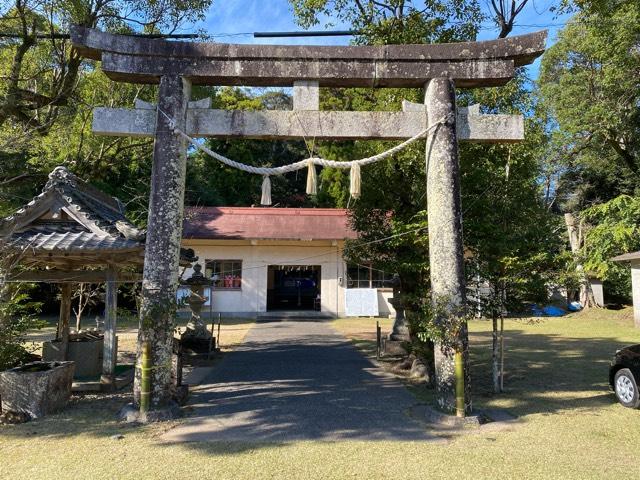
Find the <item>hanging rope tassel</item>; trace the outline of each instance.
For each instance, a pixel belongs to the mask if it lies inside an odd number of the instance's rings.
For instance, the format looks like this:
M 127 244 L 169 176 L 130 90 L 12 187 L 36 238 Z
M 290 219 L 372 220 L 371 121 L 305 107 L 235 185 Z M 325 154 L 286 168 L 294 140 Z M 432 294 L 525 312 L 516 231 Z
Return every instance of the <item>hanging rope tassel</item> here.
M 266 175 L 263 178 L 262 188 L 261 205 L 272 205 L 271 192 L 271 185 L 270 176 Z
M 307 195 L 317 195 L 317 178 L 315 165 L 313 161 L 309 159 L 308 164 L 308 172 L 306 190 Z
M 361 196 L 361 174 L 360 165 L 357 163 L 353 163 L 350 170 L 350 194 L 352 198 L 357 199 Z

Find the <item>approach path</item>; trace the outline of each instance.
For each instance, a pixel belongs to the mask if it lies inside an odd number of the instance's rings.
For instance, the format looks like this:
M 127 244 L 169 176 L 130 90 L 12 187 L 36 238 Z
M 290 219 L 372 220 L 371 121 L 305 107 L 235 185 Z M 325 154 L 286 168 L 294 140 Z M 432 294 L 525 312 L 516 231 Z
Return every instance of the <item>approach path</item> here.
M 331 328 L 327 321 L 271 321 L 258 323 L 249 331 L 242 345 L 227 355 L 191 396 L 190 405 L 193 409 L 184 423 L 163 435 L 162 442 L 209 441 L 280 442 L 303 440 L 438 440 L 427 432 L 425 425 L 409 418 L 405 412 L 417 402 L 398 380 L 376 368 L 354 348 L 348 340 Z

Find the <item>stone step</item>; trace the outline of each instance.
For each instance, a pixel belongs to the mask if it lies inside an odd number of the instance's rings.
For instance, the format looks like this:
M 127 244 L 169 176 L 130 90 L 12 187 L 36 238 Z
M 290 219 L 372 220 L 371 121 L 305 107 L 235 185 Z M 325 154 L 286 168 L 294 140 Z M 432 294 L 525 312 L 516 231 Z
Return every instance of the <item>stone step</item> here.
M 292 320 L 330 320 L 335 317 L 330 314 L 325 312 L 311 311 L 273 311 L 269 312 L 261 312 L 257 314 L 257 321 Z

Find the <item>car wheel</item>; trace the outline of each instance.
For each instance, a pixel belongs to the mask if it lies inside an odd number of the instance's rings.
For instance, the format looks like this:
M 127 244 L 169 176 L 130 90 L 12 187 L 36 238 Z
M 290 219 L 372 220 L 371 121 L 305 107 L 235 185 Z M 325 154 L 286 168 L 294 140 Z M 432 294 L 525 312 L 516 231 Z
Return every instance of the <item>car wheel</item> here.
M 615 393 L 619 401 L 623 406 L 631 408 L 636 408 L 640 407 L 640 393 L 634 377 L 631 371 L 627 368 L 623 368 L 616 373 L 614 380 L 614 385 Z

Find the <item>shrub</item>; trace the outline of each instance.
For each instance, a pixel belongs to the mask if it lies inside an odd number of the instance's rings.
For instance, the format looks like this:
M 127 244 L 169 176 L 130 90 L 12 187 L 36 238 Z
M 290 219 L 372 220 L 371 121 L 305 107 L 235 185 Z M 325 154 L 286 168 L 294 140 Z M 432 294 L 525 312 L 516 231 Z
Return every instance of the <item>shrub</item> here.
M 40 311 L 41 303 L 32 301 L 28 293 L 32 286 L 27 284 L 0 283 L 0 371 L 19 365 L 27 360 L 32 351 L 25 343 L 27 331 L 41 328 L 46 324 L 35 315 Z

